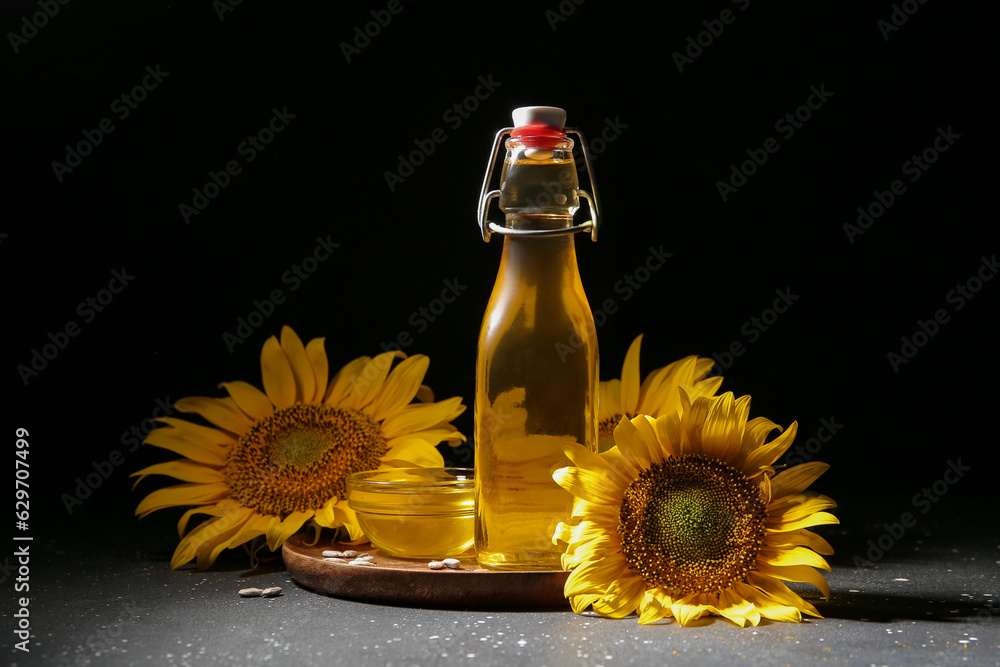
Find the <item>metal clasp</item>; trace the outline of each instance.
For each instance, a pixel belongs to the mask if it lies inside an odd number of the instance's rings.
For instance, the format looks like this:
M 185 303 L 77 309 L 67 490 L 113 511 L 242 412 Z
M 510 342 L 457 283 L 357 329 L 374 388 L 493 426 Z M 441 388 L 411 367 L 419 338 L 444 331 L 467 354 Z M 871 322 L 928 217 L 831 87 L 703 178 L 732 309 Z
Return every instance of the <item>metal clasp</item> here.
M 528 237 L 553 236 L 577 233 L 583 231 L 590 231 L 591 240 L 596 243 L 600 224 L 600 216 L 596 184 L 594 180 L 590 157 L 586 142 L 580 130 L 567 128 L 564 132 L 568 135 L 573 134 L 577 135 L 577 142 L 582 152 L 585 167 L 590 184 L 591 192 L 577 188 L 576 195 L 588 203 L 592 220 L 567 228 L 555 230 L 519 230 L 508 228 L 504 225 L 488 221 L 490 201 L 501 196 L 500 190 L 488 190 L 497 160 L 497 156 L 505 140 L 515 128 L 507 127 L 500 130 L 496 135 L 481 190 L 477 212 L 477 223 L 480 228 L 485 242 L 490 242 L 491 233 Z

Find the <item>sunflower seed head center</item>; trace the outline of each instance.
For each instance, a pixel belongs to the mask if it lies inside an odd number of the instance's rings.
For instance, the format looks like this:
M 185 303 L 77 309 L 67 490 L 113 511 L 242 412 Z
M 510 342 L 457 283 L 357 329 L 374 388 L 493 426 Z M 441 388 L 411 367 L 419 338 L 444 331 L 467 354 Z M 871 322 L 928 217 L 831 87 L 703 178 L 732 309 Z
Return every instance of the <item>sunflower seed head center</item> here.
M 230 450 L 224 473 L 233 498 L 262 514 L 285 517 L 295 511 L 314 510 L 323 506 L 330 498 L 344 498 L 346 494 L 345 478 L 348 474 L 378 468 L 387 445 L 378 425 L 363 413 L 350 409 L 314 404 L 297 404 L 277 411 L 253 425 Z
M 766 508 L 757 490 L 742 473 L 724 462 L 699 455 L 686 455 L 669 458 L 642 471 L 625 491 L 619 518 L 619 532 L 622 536 L 623 552 L 632 570 L 641 575 L 650 587 L 658 586 L 683 594 L 720 591 L 743 579 L 755 566 L 757 556 L 763 543 Z

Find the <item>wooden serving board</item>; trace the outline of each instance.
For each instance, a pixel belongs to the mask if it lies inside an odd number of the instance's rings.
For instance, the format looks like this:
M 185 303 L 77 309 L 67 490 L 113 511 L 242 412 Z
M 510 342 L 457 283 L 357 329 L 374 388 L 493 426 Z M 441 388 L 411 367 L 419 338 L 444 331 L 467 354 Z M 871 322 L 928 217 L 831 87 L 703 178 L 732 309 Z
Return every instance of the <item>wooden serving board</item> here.
M 306 545 L 307 535 L 295 535 L 281 547 L 286 568 L 298 583 L 312 590 L 334 597 L 374 603 L 416 607 L 497 609 L 514 608 L 564 608 L 569 605 L 562 591 L 569 573 L 565 571 L 491 571 L 480 568 L 474 557 L 462 558 L 460 569 L 430 570 L 427 560 L 404 559 L 382 555 L 373 545 L 352 546 L 321 540 L 314 546 Z M 349 565 L 350 558 L 329 560 L 321 556 L 324 550 L 344 551 L 350 549 L 374 556 L 375 567 Z

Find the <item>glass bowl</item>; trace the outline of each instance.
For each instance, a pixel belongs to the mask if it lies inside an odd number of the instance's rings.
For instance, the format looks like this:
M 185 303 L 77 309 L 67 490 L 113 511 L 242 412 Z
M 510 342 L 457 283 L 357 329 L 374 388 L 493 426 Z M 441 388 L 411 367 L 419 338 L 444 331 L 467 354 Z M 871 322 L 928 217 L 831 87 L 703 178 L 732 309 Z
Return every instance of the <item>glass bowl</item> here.
M 468 468 L 403 468 L 353 473 L 346 478 L 348 506 L 356 512 L 361 527 L 371 543 L 386 555 L 407 558 L 427 558 L 436 559 L 461 555 L 472 550 L 474 543 L 474 472 Z

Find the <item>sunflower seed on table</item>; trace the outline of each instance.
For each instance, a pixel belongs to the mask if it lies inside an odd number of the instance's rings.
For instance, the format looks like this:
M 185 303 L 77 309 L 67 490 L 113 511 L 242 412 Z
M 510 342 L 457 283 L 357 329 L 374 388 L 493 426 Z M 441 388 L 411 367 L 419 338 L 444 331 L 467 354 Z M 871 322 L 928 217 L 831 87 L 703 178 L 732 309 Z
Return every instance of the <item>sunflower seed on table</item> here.
M 342 558 L 346 556 L 343 552 L 334 550 L 325 550 L 321 553 L 323 557 L 332 558 Z
M 355 559 L 350 561 L 349 560 L 349 564 L 354 565 L 375 567 L 376 565 L 373 559 Z
M 261 594 L 262 597 L 267 597 L 267 598 L 280 596 L 282 592 L 282 587 L 268 587 L 263 590 Z
M 239 595 L 242 597 L 260 597 L 264 592 L 264 590 L 259 588 L 245 588 L 239 590 Z
M 441 561 L 434 560 L 429 562 L 428 565 L 429 569 L 438 570 L 445 568 L 445 563 Z
M 343 556 L 353 558 L 357 556 L 358 552 L 355 550 L 347 550 L 343 552 Z
M 452 558 L 445 558 L 442 562 L 445 566 L 451 569 L 457 569 L 461 567 L 461 563 L 458 559 Z

